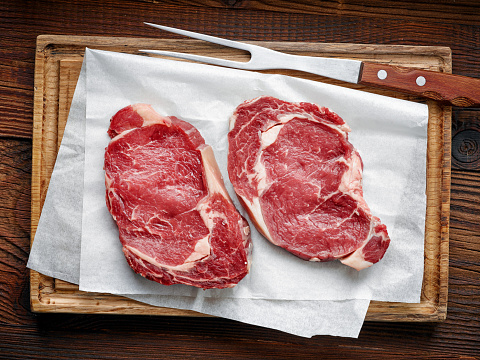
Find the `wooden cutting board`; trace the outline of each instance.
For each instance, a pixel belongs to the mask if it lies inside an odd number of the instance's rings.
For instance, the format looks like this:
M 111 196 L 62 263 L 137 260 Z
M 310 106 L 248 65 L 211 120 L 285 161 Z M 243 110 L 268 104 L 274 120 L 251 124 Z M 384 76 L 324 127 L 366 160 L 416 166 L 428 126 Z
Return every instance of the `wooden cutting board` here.
M 247 60 L 249 56 L 245 52 L 195 40 L 115 38 L 110 37 L 52 36 L 41 35 L 37 40 L 35 75 L 32 193 L 32 222 L 31 241 L 33 241 L 64 129 L 83 58 L 85 47 L 128 53 L 137 53 L 137 49 L 154 49 L 186 52 L 235 60 Z M 429 111 L 427 158 L 427 201 L 425 231 L 424 273 L 421 302 L 417 304 L 395 303 L 372 301 L 366 317 L 366 321 L 441 321 L 446 318 L 448 286 L 448 247 L 450 199 L 450 180 L 451 108 L 432 101 L 427 101 L 411 96 L 388 91 L 347 84 L 313 75 L 294 71 L 262 71 L 266 73 L 278 73 L 320 81 L 399 98 L 427 103 Z M 197 312 L 151 306 L 119 296 L 79 291 L 78 286 L 31 271 L 31 309 L 36 312 L 102 313 L 160 315 L 208 316 Z M 292 54 L 348 58 L 381 62 L 451 73 L 451 52 L 449 48 L 381 45 L 327 44 L 288 42 L 251 42 L 267 47 Z

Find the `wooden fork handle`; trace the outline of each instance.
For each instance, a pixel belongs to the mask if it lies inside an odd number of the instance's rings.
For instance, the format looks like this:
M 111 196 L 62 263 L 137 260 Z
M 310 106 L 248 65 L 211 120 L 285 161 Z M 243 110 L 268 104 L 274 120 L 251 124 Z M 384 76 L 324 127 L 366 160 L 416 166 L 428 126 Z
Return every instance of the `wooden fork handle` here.
M 432 71 L 374 63 L 364 62 L 362 65 L 362 70 L 360 74 L 359 84 L 395 90 L 433 99 L 444 102 L 448 102 L 456 106 L 467 107 L 480 107 L 480 79 Z

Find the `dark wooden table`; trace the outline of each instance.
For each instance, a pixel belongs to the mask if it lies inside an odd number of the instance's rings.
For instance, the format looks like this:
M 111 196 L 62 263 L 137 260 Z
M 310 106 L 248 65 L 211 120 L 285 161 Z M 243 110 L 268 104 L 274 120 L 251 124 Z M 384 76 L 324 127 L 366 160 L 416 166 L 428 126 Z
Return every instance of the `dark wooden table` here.
M 177 37 L 142 26 L 142 20 L 240 40 L 264 40 L 449 46 L 453 51 L 453 74 L 480 77 L 480 5 L 476 0 L 439 1 L 415 0 L 396 1 L 352 0 L 343 1 L 203 0 L 154 0 L 40 1 L 2 0 L 0 4 L 0 320 L 0 358 L 12 359 L 19 358 L 72 359 L 140 358 L 216 359 L 233 358 L 261 359 L 266 358 L 363 358 L 480 359 L 480 109 L 453 108 L 452 175 L 450 234 L 450 267 L 448 313 L 446 321 L 439 323 L 365 323 L 358 339 L 319 336 L 309 339 L 218 318 L 51 314 L 34 314 L 29 310 L 29 271 L 25 268 L 30 246 L 30 193 L 35 41 L 39 34 L 95 35 L 145 37 Z

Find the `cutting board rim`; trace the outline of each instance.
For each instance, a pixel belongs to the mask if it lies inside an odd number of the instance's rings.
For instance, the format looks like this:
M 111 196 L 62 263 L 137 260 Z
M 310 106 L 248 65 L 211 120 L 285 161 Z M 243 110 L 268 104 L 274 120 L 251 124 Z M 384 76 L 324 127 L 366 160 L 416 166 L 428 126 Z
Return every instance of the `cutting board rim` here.
M 132 52 L 132 48 L 141 43 L 143 48 L 158 48 L 164 46 L 171 46 L 181 43 L 185 48 L 196 47 L 198 51 L 215 49 L 218 45 L 187 39 L 130 38 L 120 37 L 49 35 L 38 35 L 35 65 L 34 115 L 32 171 L 32 221 L 31 242 L 33 242 L 49 177 L 45 162 L 45 125 L 46 112 L 54 105 L 45 103 L 55 101 L 45 96 L 45 90 L 50 84 L 45 68 L 47 58 L 62 57 L 56 48 L 63 47 L 73 51 L 86 47 Z M 442 130 L 441 169 L 435 169 L 440 172 L 441 192 L 439 207 L 438 253 L 431 259 L 438 268 L 438 278 L 432 279 L 424 276 L 424 284 L 429 281 L 437 281 L 438 291 L 433 293 L 435 299 L 417 304 L 391 303 L 372 301 L 366 317 L 366 321 L 442 321 L 446 319 L 448 290 L 448 246 L 449 236 L 451 137 L 451 108 L 428 100 L 429 112 L 435 111 L 440 119 Z M 210 316 L 192 311 L 157 307 L 141 303 L 116 295 L 80 292 L 78 287 L 30 270 L 30 299 L 32 312 L 97 313 L 165 315 L 178 316 Z M 353 44 L 268 41 L 249 42 L 283 51 L 320 53 L 324 56 L 335 56 L 340 57 L 353 51 L 355 58 L 373 54 L 373 61 L 378 57 L 392 55 L 407 55 L 435 57 L 439 59 L 438 71 L 452 73 L 452 60 L 450 48 L 433 46 Z M 73 58 L 80 58 L 80 54 L 74 53 Z M 425 255 L 427 259 L 427 249 Z

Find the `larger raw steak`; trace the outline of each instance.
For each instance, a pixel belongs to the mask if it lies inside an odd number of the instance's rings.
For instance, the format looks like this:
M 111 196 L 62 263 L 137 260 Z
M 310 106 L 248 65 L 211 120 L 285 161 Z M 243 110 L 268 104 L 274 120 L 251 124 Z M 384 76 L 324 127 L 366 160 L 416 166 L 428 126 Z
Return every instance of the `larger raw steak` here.
M 291 103 L 270 97 L 261 97 L 244 102 L 236 110 L 230 120 L 228 167 L 229 177 L 240 200 L 258 229 L 268 240 L 303 259 L 313 261 L 327 261 L 337 259 L 358 270 L 371 266 L 382 258 L 390 242 L 386 227 L 372 214 L 363 197 L 362 184 L 363 163 L 357 151 L 348 140 L 347 133 L 351 130 L 340 117 L 327 109 L 308 103 Z
M 117 224 L 124 254 L 129 264 L 134 271 L 148 279 L 167 285 L 176 284 L 185 284 L 203 288 L 225 288 L 234 286 L 249 272 L 250 234 L 248 224 L 236 210 L 226 190 L 211 147 L 206 145 L 198 130 L 188 123 L 177 118 L 160 116 L 149 105 L 137 104 L 122 109 L 112 117 L 108 133 L 112 139 L 105 151 L 105 175 L 107 207 Z

